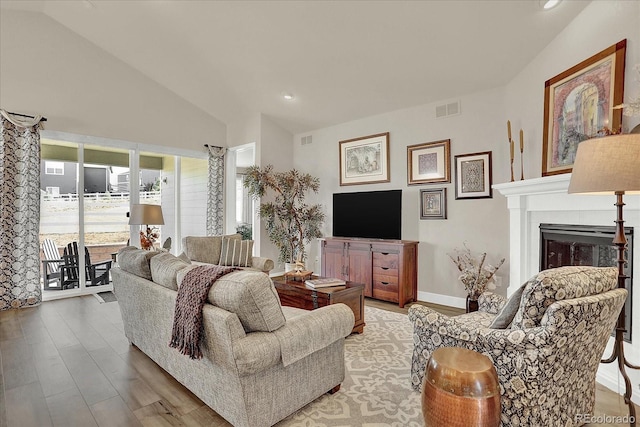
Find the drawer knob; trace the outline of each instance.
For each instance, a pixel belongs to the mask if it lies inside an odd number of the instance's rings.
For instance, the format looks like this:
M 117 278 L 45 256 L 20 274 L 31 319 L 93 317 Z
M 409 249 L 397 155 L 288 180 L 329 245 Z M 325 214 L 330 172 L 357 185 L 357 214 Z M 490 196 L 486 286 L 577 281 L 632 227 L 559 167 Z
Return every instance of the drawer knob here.
M 390 267 L 381 267 L 381 269 L 386 270 L 390 269 L 388 268 Z
M 389 253 L 387 252 L 381 252 L 382 255 L 389 255 Z
M 382 282 L 384 281 L 380 282 L 382 285 L 389 285 L 389 282 Z

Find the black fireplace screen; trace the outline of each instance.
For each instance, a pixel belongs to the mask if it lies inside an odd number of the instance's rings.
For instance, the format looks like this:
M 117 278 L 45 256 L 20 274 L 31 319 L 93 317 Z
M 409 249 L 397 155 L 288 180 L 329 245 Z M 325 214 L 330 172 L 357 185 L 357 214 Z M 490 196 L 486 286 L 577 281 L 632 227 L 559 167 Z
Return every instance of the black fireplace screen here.
M 612 266 L 617 267 L 617 249 L 612 243 L 615 233 L 615 226 L 593 226 L 554 224 L 540 224 L 540 270 L 564 266 Z M 624 335 L 625 341 L 631 342 L 632 285 L 633 239 L 633 227 L 625 227 L 625 234 L 628 242 L 625 254 L 625 273 L 627 277 L 625 284 L 628 294 L 625 307 L 626 321 L 626 331 Z

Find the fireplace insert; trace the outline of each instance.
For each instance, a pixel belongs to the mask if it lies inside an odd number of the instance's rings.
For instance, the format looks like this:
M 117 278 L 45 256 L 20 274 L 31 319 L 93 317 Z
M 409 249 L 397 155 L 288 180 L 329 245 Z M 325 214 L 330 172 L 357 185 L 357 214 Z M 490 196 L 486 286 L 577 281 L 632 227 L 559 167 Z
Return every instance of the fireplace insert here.
M 617 249 L 612 242 L 615 232 L 615 226 L 597 226 L 554 224 L 540 224 L 540 270 L 565 266 L 596 266 L 603 267 L 612 266 L 617 267 Z M 627 277 L 625 281 L 625 286 L 628 292 L 625 308 L 626 321 L 624 338 L 626 342 L 631 342 L 632 311 L 633 249 L 633 227 L 625 227 L 625 235 L 628 241 L 625 253 L 625 261 L 624 272 Z

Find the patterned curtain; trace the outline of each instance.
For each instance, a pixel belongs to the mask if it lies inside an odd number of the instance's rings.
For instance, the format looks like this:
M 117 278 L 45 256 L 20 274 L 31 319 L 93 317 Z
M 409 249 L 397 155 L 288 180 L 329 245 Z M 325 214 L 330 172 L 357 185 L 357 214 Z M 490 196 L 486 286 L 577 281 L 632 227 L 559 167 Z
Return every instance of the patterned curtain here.
M 224 156 L 226 149 L 221 147 L 215 147 L 209 146 L 208 175 L 209 175 L 208 186 L 207 215 L 207 235 L 222 235 L 224 227 Z
M 40 116 L 26 120 L 17 118 L 0 109 L 1 126 L 0 131 L 0 310 L 38 305 L 42 299 L 39 269 L 40 174 Z

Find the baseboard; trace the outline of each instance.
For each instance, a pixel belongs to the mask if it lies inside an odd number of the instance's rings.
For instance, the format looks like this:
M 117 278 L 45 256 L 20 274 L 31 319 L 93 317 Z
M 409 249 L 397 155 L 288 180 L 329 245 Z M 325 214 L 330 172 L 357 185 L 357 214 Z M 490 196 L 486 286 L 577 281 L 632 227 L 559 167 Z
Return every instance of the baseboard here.
M 466 299 L 464 298 L 445 295 L 428 292 L 424 292 L 418 291 L 418 300 L 431 303 L 458 308 L 466 309 Z
M 625 391 L 625 386 L 624 381 L 621 377 L 619 378 L 608 373 L 600 370 L 596 375 L 596 381 L 614 392 L 622 396 Z M 640 397 L 633 389 L 631 399 L 636 405 L 640 405 Z

